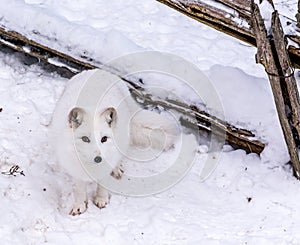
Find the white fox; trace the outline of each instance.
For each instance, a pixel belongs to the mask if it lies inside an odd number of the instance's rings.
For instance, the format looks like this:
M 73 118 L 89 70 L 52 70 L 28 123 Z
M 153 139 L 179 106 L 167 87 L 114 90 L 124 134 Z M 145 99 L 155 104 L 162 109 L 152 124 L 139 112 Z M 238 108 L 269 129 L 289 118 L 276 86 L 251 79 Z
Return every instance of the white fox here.
M 112 84 L 120 79 L 112 74 L 96 69 L 95 70 L 85 71 L 75 76 L 69 81 L 61 98 L 58 103 L 54 112 L 51 125 L 51 138 L 59 163 L 75 180 L 74 197 L 74 203 L 70 213 L 72 215 L 78 215 L 86 211 L 88 202 L 86 187 L 87 182 L 92 181 L 90 176 L 81 163 L 82 158 L 79 159 L 78 154 L 82 156 L 85 162 L 96 163 L 100 163 L 103 159 L 109 162 L 113 170 L 110 174 L 116 178 L 121 178 L 123 171 L 121 164 L 125 157 L 127 150 L 133 145 L 143 148 L 151 147 L 152 148 L 168 149 L 174 145 L 179 133 L 176 123 L 168 118 L 147 110 L 141 110 L 131 96 L 126 85 L 119 81 L 102 101 L 97 108 L 96 114 L 89 106 L 83 107 L 78 107 L 77 102 L 78 97 L 87 81 L 101 72 L 106 81 Z M 109 192 L 98 184 L 94 200 L 94 204 L 100 208 L 104 208 L 109 202 Z M 125 132 L 122 138 L 122 144 L 121 151 L 115 144 L 114 135 L 118 135 L 123 131 Z M 124 125 L 125 117 L 129 118 L 128 125 Z M 130 131 L 126 135 L 126 127 Z M 99 145 L 94 150 L 93 145 Z M 162 143 L 162 134 L 165 136 Z M 92 154 L 86 154 L 86 152 L 92 152 Z M 100 80 L 98 85 L 101 86 Z

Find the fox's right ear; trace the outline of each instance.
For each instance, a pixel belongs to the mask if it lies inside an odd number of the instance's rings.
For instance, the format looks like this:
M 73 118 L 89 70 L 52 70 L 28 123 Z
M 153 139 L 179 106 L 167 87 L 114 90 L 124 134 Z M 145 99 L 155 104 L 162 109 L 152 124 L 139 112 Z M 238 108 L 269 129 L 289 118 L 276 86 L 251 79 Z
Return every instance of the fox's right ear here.
M 70 112 L 68 116 L 68 119 L 70 128 L 74 128 L 75 129 L 79 127 L 82 124 L 84 116 L 85 113 L 83 109 L 75 107 Z

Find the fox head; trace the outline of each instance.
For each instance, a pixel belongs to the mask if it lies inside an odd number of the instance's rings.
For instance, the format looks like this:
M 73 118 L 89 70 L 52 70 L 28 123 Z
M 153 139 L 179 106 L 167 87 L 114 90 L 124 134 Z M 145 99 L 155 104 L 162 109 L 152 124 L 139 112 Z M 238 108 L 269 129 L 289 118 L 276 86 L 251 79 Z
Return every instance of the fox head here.
M 117 126 L 118 121 L 118 117 L 116 109 L 112 107 L 105 108 L 105 109 L 93 115 L 93 114 L 82 108 L 74 107 L 70 112 L 68 118 L 69 127 L 73 130 L 76 149 L 80 155 L 80 159 L 86 161 L 87 164 L 99 164 L 104 160 L 108 163 L 114 168 L 118 163 L 122 155 L 120 150 L 118 146 L 117 137 L 115 137 L 115 130 Z

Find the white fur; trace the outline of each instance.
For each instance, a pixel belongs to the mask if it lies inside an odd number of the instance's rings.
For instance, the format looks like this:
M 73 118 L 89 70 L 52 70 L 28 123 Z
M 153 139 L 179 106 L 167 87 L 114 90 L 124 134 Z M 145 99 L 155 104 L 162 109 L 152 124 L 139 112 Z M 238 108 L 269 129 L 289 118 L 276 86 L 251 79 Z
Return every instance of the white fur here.
M 74 125 L 69 123 L 69 114 L 75 107 L 78 96 L 86 82 L 100 70 L 85 71 L 75 76 L 69 81 L 63 94 L 56 107 L 51 124 L 51 138 L 59 163 L 75 180 L 74 197 L 75 201 L 70 214 L 75 215 L 83 213 L 87 208 L 86 182 L 91 180 L 89 175 L 82 166 L 77 154 L 76 150 L 83 155 L 85 161 L 89 162 L 93 162 L 95 156 L 100 156 L 114 168 L 112 175 L 117 178 L 120 178 L 123 171 L 120 165 L 128 150 L 131 144 L 144 148 L 152 148 L 166 150 L 173 146 L 179 131 L 171 120 L 156 113 L 140 109 L 130 95 L 127 88 L 121 81 L 108 92 L 108 96 L 102 98 L 97 110 L 95 119 L 91 108 L 79 108 Z M 94 202 L 99 208 L 103 208 L 108 203 L 109 193 L 98 184 Z M 85 153 L 91 145 L 99 144 L 99 147 L 92 150 L 92 154 L 86 155 Z M 82 140 L 82 136 L 87 136 L 91 143 L 87 143 Z M 107 73 L 106 76 L 113 81 L 117 78 Z M 106 135 L 107 141 L 104 143 L 98 142 Z M 95 124 L 92 130 L 89 125 L 95 120 Z M 115 112 L 112 123 L 111 118 L 111 111 Z M 76 143 L 77 149 L 74 146 L 74 139 Z M 91 137 L 93 132 L 96 137 Z M 74 138 L 73 129 L 76 133 Z M 121 146 L 116 147 L 116 143 Z M 80 124 L 76 125 L 80 120 Z

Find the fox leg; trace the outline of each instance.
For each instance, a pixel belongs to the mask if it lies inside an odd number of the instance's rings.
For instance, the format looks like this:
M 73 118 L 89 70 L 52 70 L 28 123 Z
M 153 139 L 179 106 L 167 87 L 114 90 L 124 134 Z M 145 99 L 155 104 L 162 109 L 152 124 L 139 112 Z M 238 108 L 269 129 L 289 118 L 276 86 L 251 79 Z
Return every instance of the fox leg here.
M 94 203 L 97 207 L 101 209 L 102 208 L 103 208 L 108 204 L 109 200 L 109 193 L 106 189 L 101 186 L 102 185 L 97 184 L 96 194 L 94 198 Z
M 86 187 L 86 183 L 85 182 L 80 180 L 76 180 L 75 182 L 74 193 L 74 203 L 72 208 L 69 214 L 75 216 L 75 215 L 79 215 L 83 213 L 87 210 L 88 204 Z

